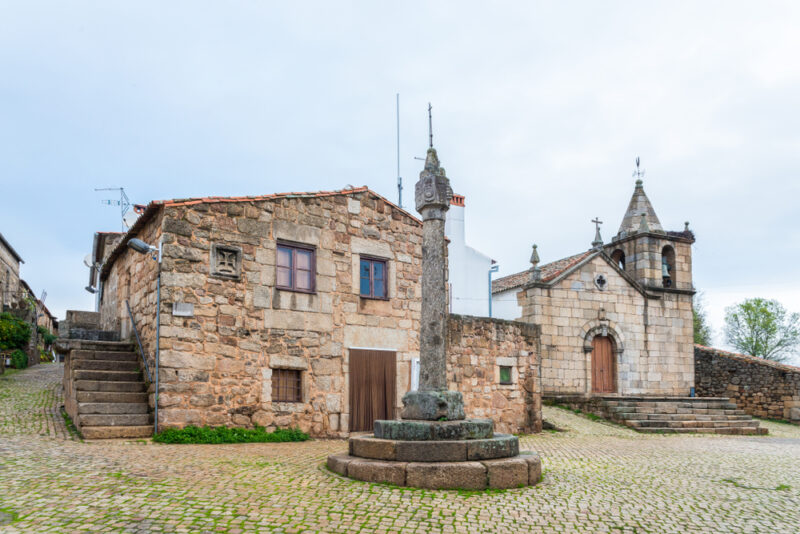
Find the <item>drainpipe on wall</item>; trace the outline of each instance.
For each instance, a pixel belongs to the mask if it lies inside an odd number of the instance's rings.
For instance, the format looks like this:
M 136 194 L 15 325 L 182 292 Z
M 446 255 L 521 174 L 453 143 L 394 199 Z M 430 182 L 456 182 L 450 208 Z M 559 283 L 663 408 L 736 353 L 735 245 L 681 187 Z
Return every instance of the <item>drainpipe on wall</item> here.
M 498 272 L 499 268 L 499 264 L 494 263 L 496 264 L 492 264 L 488 270 L 488 315 L 490 319 L 492 316 L 492 302 L 493 298 L 492 291 L 492 274 Z

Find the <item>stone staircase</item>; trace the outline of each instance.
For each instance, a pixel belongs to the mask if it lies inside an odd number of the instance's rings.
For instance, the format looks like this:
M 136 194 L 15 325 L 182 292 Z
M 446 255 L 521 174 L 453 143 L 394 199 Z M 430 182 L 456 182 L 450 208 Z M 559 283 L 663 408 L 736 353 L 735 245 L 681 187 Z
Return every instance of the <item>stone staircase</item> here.
M 661 397 L 639 396 L 595 396 L 553 395 L 544 396 L 544 403 L 561 405 L 587 412 L 624 425 L 640 432 L 657 433 L 704 433 L 750 435 L 760 435 L 767 434 L 767 429 L 760 427 L 758 422 L 737 407 L 728 397 Z
M 140 368 L 139 359 L 133 344 L 118 341 L 75 340 L 65 362 L 64 386 L 66 410 L 85 439 L 130 438 L 152 437 L 153 432 L 153 418 L 149 408 L 147 386 Z
M 727 398 L 671 397 L 627 397 L 625 398 L 603 398 L 602 405 L 609 418 L 641 432 L 660 433 L 704 433 L 754 435 L 767 434 L 767 429 L 759 427 L 759 422 L 748 415 Z

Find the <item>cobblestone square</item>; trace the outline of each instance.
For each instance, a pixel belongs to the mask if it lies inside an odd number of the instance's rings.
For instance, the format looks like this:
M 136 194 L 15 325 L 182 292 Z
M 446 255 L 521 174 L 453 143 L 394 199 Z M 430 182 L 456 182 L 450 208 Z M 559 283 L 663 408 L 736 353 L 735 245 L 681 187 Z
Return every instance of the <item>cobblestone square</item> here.
M 327 472 L 323 463 L 329 454 L 346 450 L 345 440 L 321 440 L 295 444 L 199 445 L 158 445 L 146 441 L 82 442 L 68 432 L 59 411 L 62 365 L 48 364 L 0 376 L 0 532 L 294 532 L 369 532 L 392 533 L 453 532 L 611 532 L 615 533 L 732 532 L 794 533 L 800 531 L 800 427 L 762 421 L 771 433 L 764 437 L 697 435 L 642 435 L 625 428 L 591 420 L 558 408 L 545 408 L 544 418 L 566 431 L 522 437 L 521 448 L 537 450 L 543 458 L 544 481 L 536 487 L 483 493 L 414 490 L 351 481 Z

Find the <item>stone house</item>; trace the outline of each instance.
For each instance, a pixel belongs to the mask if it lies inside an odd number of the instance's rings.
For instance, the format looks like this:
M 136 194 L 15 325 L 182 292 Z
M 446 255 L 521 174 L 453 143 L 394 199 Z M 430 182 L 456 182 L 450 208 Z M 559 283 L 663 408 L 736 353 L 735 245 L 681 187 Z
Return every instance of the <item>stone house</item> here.
M 520 320 L 540 327 L 542 391 L 544 395 L 644 395 L 689 396 L 694 388 L 692 300 L 694 292 L 691 269 L 693 234 L 687 227 L 681 232 L 665 232 L 644 190 L 641 180 L 637 180 L 634 192 L 617 234 L 610 243 L 603 244 L 598 230 L 591 249 L 545 265 L 539 265 L 538 253 L 534 245 L 531 269 L 493 281 L 493 295 L 502 305 L 498 307 L 503 318 Z
M 398 413 L 403 393 L 413 388 L 418 364 L 421 260 L 421 221 L 366 187 L 329 192 L 276 194 L 254 197 L 177 199 L 150 203 L 122 240 L 110 249 L 98 271 L 99 306 L 101 329 L 119 331 L 124 340 L 138 333 L 151 369 L 155 363 L 157 282 L 160 274 L 160 361 L 158 407 L 159 426 L 209 425 L 282 427 L 297 426 L 317 436 L 340 436 L 370 428 L 375 418 L 393 418 Z M 452 316 L 449 340 L 452 366 L 448 381 L 463 391 L 470 416 L 495 416 L 501 431 L 535 431 L 541 428 L 535 331 L 525 324 Z M 159 248 L 160 263 L 125 246 L 133 236 Z
M 20 256 L 0 232 L 0 311 L 4 311 L 13 306 L 15 307 L 20 298 L 20 264 L 25 263 Z

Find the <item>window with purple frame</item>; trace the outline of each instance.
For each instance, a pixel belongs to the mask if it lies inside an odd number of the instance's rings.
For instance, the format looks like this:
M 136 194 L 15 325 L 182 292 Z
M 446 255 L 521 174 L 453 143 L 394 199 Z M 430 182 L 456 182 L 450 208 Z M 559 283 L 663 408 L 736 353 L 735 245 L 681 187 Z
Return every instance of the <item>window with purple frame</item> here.
M 302 292 L 315 292 L 315 252 L 313 248 L 286 244 L 278 244 L 277 248 L 276 269 L 276 288 Z
M 387 298 L 387 275 L 386 260 L 362 257 L 360 260 L 360 297 L 382 299 Z

